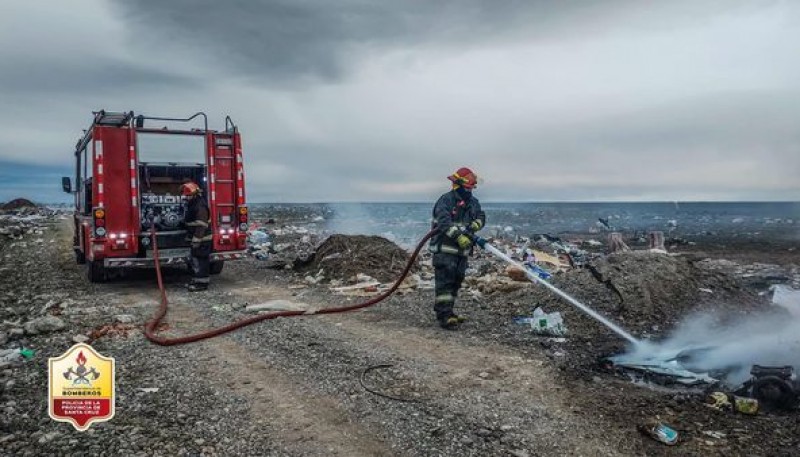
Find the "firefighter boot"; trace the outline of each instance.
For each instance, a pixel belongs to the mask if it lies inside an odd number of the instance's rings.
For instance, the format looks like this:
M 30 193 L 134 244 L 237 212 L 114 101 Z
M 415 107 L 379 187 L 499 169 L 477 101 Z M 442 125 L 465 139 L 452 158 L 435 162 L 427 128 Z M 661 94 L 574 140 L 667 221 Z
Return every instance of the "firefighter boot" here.
M 208 283 L 198 283 L 192 282 L 187 285 L 187 290 L 190 292 L 206 291 L 208 288 Z
M 446 330 L 457 330 L 460 324 L 460 322 L 457 316 L 453 315 L 445 319 L 440 319 L 439 322 L 440 327 Z

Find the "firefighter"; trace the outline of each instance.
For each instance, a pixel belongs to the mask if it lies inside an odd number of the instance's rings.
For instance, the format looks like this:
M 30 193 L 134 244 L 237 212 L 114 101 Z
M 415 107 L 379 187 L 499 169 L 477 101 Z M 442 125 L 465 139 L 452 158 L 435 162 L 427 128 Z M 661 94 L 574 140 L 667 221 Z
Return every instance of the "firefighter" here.
M 187 238 L 191 238 L 191 247 L 189 263 L 192 274 L 191 282 L 186 286 L 190 292 L 206 290 L 209 284 L 210 264 L 210 256 L 212 249 L 212 231 L 210 225 L 210 211 L 201 189 L 196 183 L 190 181 L 183 184 L 181 188 L 181 195 L 186 198 L 187 204 L 185 223 L 187 230 Z
M 467 259 L 473 248 L 474 234 L 484 227 L 486 220 L 485 214 L 482 210 L 478 199 L 471 195 L 477 184 L 478 176 L 468 168 L 460 168 L 447 178 L 452 182 L 452 190 L 440 196 L 433 209 L 433 228 L 438 231 L 431 239 L 429 248 L 433 255 L 433 264 L 435 271 L 435 297 L 434 310 L 440 326 L 445 329 L 452 330 L 456 329 L 466 319 L 454 313 L 455 300 L 464 278 L 467 267 Z

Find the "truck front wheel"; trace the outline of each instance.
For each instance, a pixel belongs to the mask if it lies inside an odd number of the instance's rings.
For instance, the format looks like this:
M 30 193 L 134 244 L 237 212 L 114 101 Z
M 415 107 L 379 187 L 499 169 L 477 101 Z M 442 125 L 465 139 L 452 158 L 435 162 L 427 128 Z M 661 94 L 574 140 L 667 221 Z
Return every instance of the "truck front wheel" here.
M 224 265 L 224 261 L 216 261 L 210 263 L 210 273 L 214 275 L 217 275 L 221 273 L 223 269 Z
M 86 263 L 87 273 L 87 277 L 89 281 L 93 283 L 97 283 L 106 281 L 107 277 L 105 269 L 102 260 L 98 261 L 94 261 L 88 260 Z

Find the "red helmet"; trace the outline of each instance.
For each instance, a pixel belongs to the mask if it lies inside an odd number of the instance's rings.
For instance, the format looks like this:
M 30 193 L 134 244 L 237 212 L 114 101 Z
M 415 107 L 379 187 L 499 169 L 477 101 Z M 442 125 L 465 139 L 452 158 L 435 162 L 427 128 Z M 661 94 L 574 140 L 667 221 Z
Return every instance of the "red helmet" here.
M 462 186 L 467 189 L 472 189 L 476 187 L 478 183 L 478 177 L 470 168 L 462 167 L 447 178 L 451 181 L 456 185 Z
M 199 193 L 201 189 L 196 183 L 192 182 L 186 182 L 181 187 L 181 196 L 190 196 L 195 195 Z

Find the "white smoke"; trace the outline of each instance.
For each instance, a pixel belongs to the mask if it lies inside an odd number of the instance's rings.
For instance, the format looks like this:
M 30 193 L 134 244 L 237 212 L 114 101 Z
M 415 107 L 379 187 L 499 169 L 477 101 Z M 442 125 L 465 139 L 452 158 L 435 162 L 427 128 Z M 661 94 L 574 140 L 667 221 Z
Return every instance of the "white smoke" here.
M 720 371 L 728 372 L 723 381 L 731 385 L 737 385 L 748 379 L 752 365 L 773 366 L 791 365 L 800 371 L 800 318 L 784 312 L 776 307 L 776 312 L 742 317 L 732 323 L 720 324 L 721 316 L 712 314 L 694 315 L 685 320 L 670 337 L 659 343 L 645 342 L 621 357 L 626 363 L 665 364 L 676 358 L 684 368 L 698 373 Z

